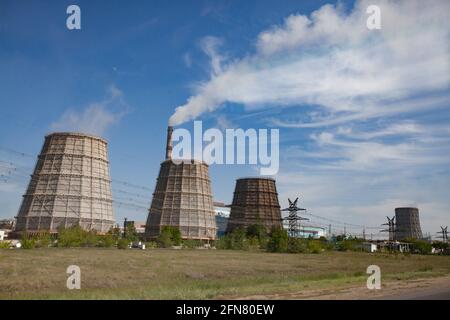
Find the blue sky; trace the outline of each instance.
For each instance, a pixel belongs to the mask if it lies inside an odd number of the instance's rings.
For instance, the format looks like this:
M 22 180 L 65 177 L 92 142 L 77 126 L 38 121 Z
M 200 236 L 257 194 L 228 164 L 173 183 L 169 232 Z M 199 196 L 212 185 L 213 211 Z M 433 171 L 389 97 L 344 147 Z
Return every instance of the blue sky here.
M 57 130 L 82 130 L 103 135 L 109 142 L 111 167 L 114 195 L 125 203 L 129 197 L 144 207 L 149 202 L 164 152 L 167 123 L 172 116 L 180 127 L 192 128 L 192 119 L 203 120 L 205 127 L 232 128 L 280 128 L 280 171 L 276 178 L 282 205 L 286 205 L 287 197 L 302 195 L 303 205 L 313 214 L 360 225 L 377 226 L 398 206 L 419 206 L 424 231 L 432 232 L 449 223 L 450 157 L 449 64 L 449 3 L 438 0 L 427 6 L 417 1 L 370 1 L 381 8 L 382 30 L 370 31 L 365 26 L 367 1 L 251 1 L 0 1 L 0 111 L 0 163 L 4 179 L 0 183 L 0 217 L 11 217 L 16 214 L 36 157 L 42 145 L 45 134 Z M 253 166 L 214 166 L 210 169 L 215 199 L 230 203 L 236 178 L 257 174 Z M 65 27 L 66 7 L 71 4 L 80 5 L 83 29 L 70 31 Z M 146 220 L 145 208 L 116 207 L 116 218 Z M 119 181 L 132 183 L 142 188 L 128 187 Z M 11 174 L 11 166 L 18 169 Z

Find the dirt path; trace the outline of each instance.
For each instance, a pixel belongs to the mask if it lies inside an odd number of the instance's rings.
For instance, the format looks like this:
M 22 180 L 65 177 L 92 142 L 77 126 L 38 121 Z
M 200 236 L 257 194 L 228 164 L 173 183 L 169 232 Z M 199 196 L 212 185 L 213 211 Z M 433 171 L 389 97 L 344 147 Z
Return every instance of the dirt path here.
M 381 290 L 368 290 L 364 284 L 360 286 L 348 286 L 340 288 L 324 289 L 313 290 L 309 289 L 296 292 L 246 296 L 247 297 L 239 297 L 236 299 L 309 299 L 332 300 L 347 300 L 370 299 L 443 299 L 447 300 L 450 299 L 450 276 L 428 279 L 420 279 L 401 281 L 391 281 L 383 283 Z

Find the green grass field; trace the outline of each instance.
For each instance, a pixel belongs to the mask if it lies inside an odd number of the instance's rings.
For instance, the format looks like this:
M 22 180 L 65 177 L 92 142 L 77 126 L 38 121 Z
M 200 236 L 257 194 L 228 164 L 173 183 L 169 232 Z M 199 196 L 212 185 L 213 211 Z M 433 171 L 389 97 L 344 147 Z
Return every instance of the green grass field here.
M 153 249 L 144 251 L 90 248 L 69 249 L 57 248 L 28 250 L 0 250 L 0 299 L 205 299 L 228 298 L 291 292 L 320 288 L 336 290 L 345 285 L 366 285 L 366 268 L 373 263 L 381 267 L 383 281 L 445 276 L 450 275 L 450 257 L 441 256 L 397 255 L 344 252 L 331 252 L 320 254 L 283 254 L 222 250 L 185 250 Z M 81 267 L 81 290 L 67 290 L 66 283 L 67 277 L 66 270 L 68 266 L 73 264 Z

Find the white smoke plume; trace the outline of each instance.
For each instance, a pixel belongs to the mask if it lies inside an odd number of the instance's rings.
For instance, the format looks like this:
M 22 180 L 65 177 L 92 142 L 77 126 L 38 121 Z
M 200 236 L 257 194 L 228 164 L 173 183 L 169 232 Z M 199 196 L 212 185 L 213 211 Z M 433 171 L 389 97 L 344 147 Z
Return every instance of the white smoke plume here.
M 442 91 L 448 88 L 450 80 L 449 57 L 450 1 L 440 0 L 427 2 L 418 0 L 393 1 L 362 0 L 357 2 L 351 12 L 347 13 L 340 6 L 324 5 L 309 16 L 294 14 L 287 17 L 282 25 L 273 26 L 258 35 L 255 52 L 241 59 L 225 60 L 217 51 L 220 42 L 210 37 L 203 49 L 211 58 L 211 78 L 196 87 L 194 93 L 185 104 L 177 107 L 169 122 L 173 125 L 177 125 L 218 109 L 226 102 L 242 104 L 247 110 L 265 107 L 315 105 L 323 109 L 332 118 L 343 113 L 350 119 L 365 119 L 387 112 L 408 112 L 408 99 L 424 94 L 442 95 Z M 381 10 L 381 30 L 370 30 L 365 26 L 368 15 L 365 11 L 369 5 L 378 5 Z M 325 119 L 311 119 L 312 122 L 321 122 Z M 422 108 L 431 108 L 428 103 Z

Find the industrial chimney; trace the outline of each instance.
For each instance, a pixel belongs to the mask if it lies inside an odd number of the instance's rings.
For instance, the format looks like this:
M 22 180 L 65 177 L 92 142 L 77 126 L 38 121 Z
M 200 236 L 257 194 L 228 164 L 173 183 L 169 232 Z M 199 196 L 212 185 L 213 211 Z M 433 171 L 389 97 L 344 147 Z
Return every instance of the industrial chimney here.
M 167 134 L 166 151 L 166 160 L 168 160 L 172 158 L 172 148 L 173 150 L 172 142 L 172 138 L 173 128 L 172 126 L 168 126 L 167 130 Z

